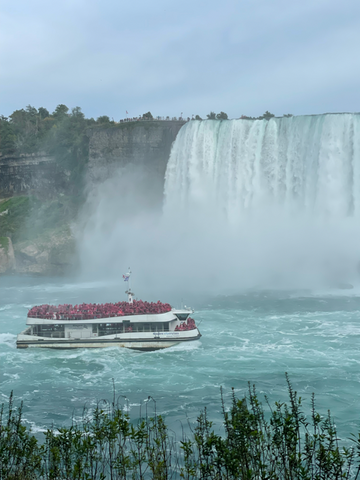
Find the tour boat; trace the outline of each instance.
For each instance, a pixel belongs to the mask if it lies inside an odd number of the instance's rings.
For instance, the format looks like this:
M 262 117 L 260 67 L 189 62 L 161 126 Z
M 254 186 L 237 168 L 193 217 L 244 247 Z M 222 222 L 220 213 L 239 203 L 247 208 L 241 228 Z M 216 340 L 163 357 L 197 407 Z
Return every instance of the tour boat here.
M 166 348 L 184 342 L 194 341 L 200 338 L 201 334 L 191 316 L 193 310 L 186 308 L 178 309 L 172 308 L 169 304 L 160 302 L 152 303 L 133 299 L 134 295 L 130 288 L 126 292 L 128 296 L 128 301 L 104 304 L 58 305 L 60 306 L 42 305 L 34 307 L 29 310 L 26 323 L 28 327 L 17 336 L 17 348 L 23 348 L 42 347 L 58 349 L 81 348 L 97 348 L 113 346 L 149 351 Z

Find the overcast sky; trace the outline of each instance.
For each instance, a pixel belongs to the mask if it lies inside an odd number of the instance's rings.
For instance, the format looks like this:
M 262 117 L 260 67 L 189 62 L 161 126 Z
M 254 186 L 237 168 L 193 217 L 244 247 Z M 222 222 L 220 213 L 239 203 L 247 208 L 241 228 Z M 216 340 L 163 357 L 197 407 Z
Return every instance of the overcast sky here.
M 331 112 L 360 111 L 360 0 L 198 0 L 126 0 L 61 0 L 57 2 L 46 0 L 13 0 L 1 2 L 0 55 L 0 114 L 7 115 L 28 105 L 45 107 L 52 112 L 61 102 L 71 108 L 79 105 L 87 117 L 106 115 L 117 120 L 126 116 L 136 116 L 149 111 L 154 115 L 174 116 L 198 114 L 203 117 L 211 111 L 226 111 L 231 119 L 242 115 L 257 116 L 268 110 L 277 115 L 291 113 L 296 115 Z

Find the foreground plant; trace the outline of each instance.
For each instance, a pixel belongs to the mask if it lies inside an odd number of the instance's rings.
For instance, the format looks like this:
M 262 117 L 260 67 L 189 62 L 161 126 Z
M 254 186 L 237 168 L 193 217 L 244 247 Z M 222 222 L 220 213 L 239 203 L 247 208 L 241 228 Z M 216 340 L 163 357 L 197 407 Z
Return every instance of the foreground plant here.
M 181 478 L 186 480 L 201 479 L 208 480 L 231 479 L 295 480 L 358 479 L 360 469 L 360 438 L 354 438 L 354 448 L 340 447 L 335 426 L 329 412 L 324 418 L 316 410 L 313 395 L 310 412 L 306 416 L 302 408 L 302 400 L 293 389 L 286 375 L 290 403 L 276 403 L 272 407 L 266 398 L 265 410 L 258 398 L 255 388 L 249 385 L 248 395 L 238 400 L 233 389 L 229 408 L 225 403 L 222 390 L 221 401 L 224 420 L 222 434 L 216 433 L 205 409 L 199 415 L 195 426 L 190 435 L 178 443 L 169 432 L 162 416 L 156 414 L 150 418 L 147 414 L 136 422 L 114 402 L 98 404 L 94 411 L 84 411 L 82 423 L 59 429 L 50 429 L 46 432 L 44 442 L 40 443 L 22 423 L 22 405 L 16 410 L 11 394 L 6 413 L 3 405 L 0 411 L 0 480 L 35 479 L 53 480 L 68 479 L 89 480 L 150 479 L 163 480 Z

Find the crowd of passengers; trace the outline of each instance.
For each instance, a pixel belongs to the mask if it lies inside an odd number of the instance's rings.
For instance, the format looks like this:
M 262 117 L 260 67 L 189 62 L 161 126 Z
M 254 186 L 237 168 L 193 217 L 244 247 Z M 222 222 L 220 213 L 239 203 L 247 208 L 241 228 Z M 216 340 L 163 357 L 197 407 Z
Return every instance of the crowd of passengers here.
M 179 327 L 178 324 L 175 328 L 175 331 L 186 331 L 195 329 L 196 327 L 195 320 L 190 317 L 188 317 L 187 322 L 181 323 Z
M 127 315 L 156 314 L 165 313 L 171 311 L 171 307 L 169 303 L 155 302 L 148 302 L 134 299 L 133 303 L 123 302 L 99 304 L 87 304 L 73 305 L 67 304 L 56 306 L 46 304 L 32 307 L 28 313 L 28 317 L 35 318 L 41 318 L 63 320 L 75 320 L 101 318 L 116 317 Z

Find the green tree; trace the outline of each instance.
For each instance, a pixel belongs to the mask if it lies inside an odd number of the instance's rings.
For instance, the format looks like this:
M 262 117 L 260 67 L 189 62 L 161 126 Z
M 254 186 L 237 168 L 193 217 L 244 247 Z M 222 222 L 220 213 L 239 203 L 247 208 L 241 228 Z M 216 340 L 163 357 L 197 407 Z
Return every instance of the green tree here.
M 37 109 L 29 105 L 24 109 L 14 111 L 10 116 L 10 120 L 13 127 L 13 130 L 16 136 L 16 140 L 15 142 L 17 150 L 20 150 L 21 152 L 28 153 L 36 151 L 38 147 L 39 119 Z
M 26 126 L 26 111 L 23 109 L 19 110 L 15 110 L 9 117 L 15 131 L 25 130 Z
M 3 154 L 10 154 L 16 152 L 16 136 L 14 132 L 11 124 L 6 117 L 0 115 L 0 152 Z
M 202 118 L 198 115 L 196 115 L 195 118 L 195 120 L 202 120 Z
M 81 107 L 77 106 L 78 107 L 74 107 L 71 112 L 71 116 L 78 119 L 84 120 L 85 118 L 85 116 L 81 110 Z
M 50 116 L 50 115 L 49 111 L 45 108 L 43 107 L 39 107 L 38 112 L 40 119 L 42 120 Z
M 30 105 L 28 105 L 27 104 L 26 111 L 29 116 L 29 117 L 36 118 L 36 117 L 38 114 L 38 112 L 36 108 Z
M 148 120 L 153 120 L 153 116 L 150 111 L 142 115 L 142 118 Z
M 221 112 L 217 114 L 216 117 L 217 119 L 222 120 L 226 120 L 228 119 L 228 115 L 224 112 Z
M 96 119 L 96 123 L 99 124 L 110 124 L 111 122 L 109 117 L 105 115 L 104 115 L 102 116 L 101 116 Z
M 88 157 L 88 138 L 85 132 L 88 122 L 82 112 L 80 107 L 73 108 L 69 116 L 67 107 L 59 105 L 58 113 L 54 118 L 54 122 L 48 134 L 44 143 L 45 150 L 55 156 L 56 161 L 67 168 L 71 173 L 71 179 L 75 187 L 79 187 L 81 174 Z
M 261 116 L 257 118 L 260 119 L 269 120 L 274 117 L 276 116 L 268 111 L 267 111 Z
M 207 113 L 207 117 L 209 120 L 213 120 L 216 119 L 216 115 L 215 112 L 211 111 L 208 115 Z
M 56 118 L 64 118 L 68 113 L 69 109 L 66 105 L 62 104 L 59 104 L 56 108 L 52 115 Z

